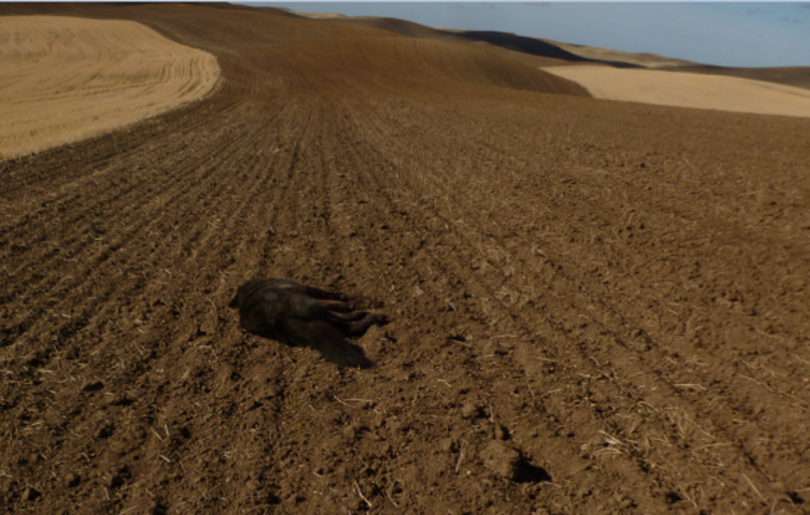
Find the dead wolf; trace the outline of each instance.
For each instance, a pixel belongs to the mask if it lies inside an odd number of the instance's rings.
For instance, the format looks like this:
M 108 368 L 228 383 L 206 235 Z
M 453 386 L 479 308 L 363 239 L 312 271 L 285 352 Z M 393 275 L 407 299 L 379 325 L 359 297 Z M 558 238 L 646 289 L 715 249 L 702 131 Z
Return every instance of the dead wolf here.
M 374 363 L 366 357 L 361 347 L 348 342 L 346 338 L 363 336 L 371 325 L 384 325 L 389 322 L 385 315 L 355 310 L 381 308 L 384 304 L 376 299 L 326 291 L 308 286 L 286 279 L 251 279 L 239 287 L 228 306 L 239 310 L 241 326 L 248 332 L 278 341 L 292 347 L 309 347 L 321 352 L 326 359 L 340 365 L 370 368 Z

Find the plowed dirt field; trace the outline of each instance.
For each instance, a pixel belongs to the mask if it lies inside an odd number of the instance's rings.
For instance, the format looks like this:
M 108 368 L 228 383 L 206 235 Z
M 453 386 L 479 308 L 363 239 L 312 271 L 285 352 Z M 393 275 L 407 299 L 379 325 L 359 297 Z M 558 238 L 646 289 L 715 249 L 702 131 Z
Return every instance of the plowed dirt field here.
M 810 334 L 808 282 L 810 275 L 810 119 L 625 104 L 588 98 L 578 86 L 474 45 L 413 39 L 369 28 L 219 6 L 167 5 L 1 5 L 0 12 L 56 14 L 137 21 L 180 43 L 217 56 L 222 84 L 206 99 L 95 139 L 0 163 L 0 511 L 18 513 L 807 513 L 810 498 Z M 280 277 L 383 299 L 392 324 L 373 328 L 358 342 L 377 366 L 369 370 L 338 368 L 310 349 L 292 348 L 244 333 L 228 303 L 239 283 L 253 277 Z

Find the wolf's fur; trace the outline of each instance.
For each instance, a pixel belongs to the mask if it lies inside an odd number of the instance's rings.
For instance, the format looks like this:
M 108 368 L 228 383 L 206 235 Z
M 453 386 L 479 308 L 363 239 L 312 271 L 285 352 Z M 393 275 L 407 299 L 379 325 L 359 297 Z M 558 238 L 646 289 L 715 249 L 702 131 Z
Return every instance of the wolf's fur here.
M 303 346 L 319 350 L 327 360 L 343 365 L 367 368 L 373 366 L 360 347 L 349 342 L 345 338 L 362 336 L 371 325 L 383 325 L 389 321 L 384 315 L 371 314 L 357 309 L 383 307 L 381 302 L 371 298 L 353 297 L 340 293 L 326 291 L 304 285 L 285 279 L 251 279 L 239 287 L 229 306 L 239 309 L 241 326 L 247 331 L 257 335 L 273 339 L 291 346 Z

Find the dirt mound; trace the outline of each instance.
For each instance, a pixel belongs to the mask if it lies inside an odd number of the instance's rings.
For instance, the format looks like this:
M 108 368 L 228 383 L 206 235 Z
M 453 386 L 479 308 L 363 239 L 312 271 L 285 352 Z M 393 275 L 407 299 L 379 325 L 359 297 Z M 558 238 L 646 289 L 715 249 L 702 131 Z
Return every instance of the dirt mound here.
M 483 54 L 326 22 L 203 5 L 81 5 L 29 7 L 140 22 L 179 42 L 218 56 L 223 84 L 206 99 L 97 138 L 0 163 L 0 506 L 13 513 L 654 513 L 804 513 L 810 486 L 807 279 L 810 275 L 810 186 L 807 181 L 809 119 L 666 108 L 502 87 L 492 74 L 499 64 Z M 364 371 L 337 367 L 310 349 L 291 347 L 244 333 L 229 303 L 237 287 L 250 277 L 286 277 L 322 288 L 383 299 L 392 322 L 356 340 L 378 366 Z

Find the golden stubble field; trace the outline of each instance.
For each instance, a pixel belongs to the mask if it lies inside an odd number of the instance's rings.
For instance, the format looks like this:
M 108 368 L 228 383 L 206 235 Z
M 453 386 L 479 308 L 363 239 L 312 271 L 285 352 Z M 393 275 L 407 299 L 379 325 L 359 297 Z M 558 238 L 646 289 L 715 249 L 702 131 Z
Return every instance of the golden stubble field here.
M 0 162 L 0 507 L 21 513 L 805 513 L 810 495 L 810 363 L 807 278 L 810 274 L 809 119 L 676 108 L 590 99 L 583 88 L 479 45 L 415 39 L 378 29 L 223 5 L 1 4 L 0 13 L 130 21 L 216 57 L 221 73 L 216 89 L 200 100 L 94 138 Z M 281 277 L 385 300 L 390 325 L 373 328 L 357 342 L 377 365 L 371 370 L 340 369 L 309 349 L 291 348 L 244 333 L 228 303 L 239 283 L 253 277 Z
M 219 76 L 219 68 L 215 57 L 206 52 L 178 44 L 139 23 L 125 20 L 98 20 L 61 16 L 3 16 L 0 20 L 0 109 L 0 158 L 7 159 L 99 135 L 203 97 L 213 89 Z
M 750 113 L 805 117 L 810 117 L 810 90 L 771 82 L 726 76 L 697 74 L 684 72 L 643 69 L 619 69 L 601 65 L 579 66 L 560 66 L 543 68 L 548 72 L 576 82 L 584 87 L 596 98 L 661 105 Z

